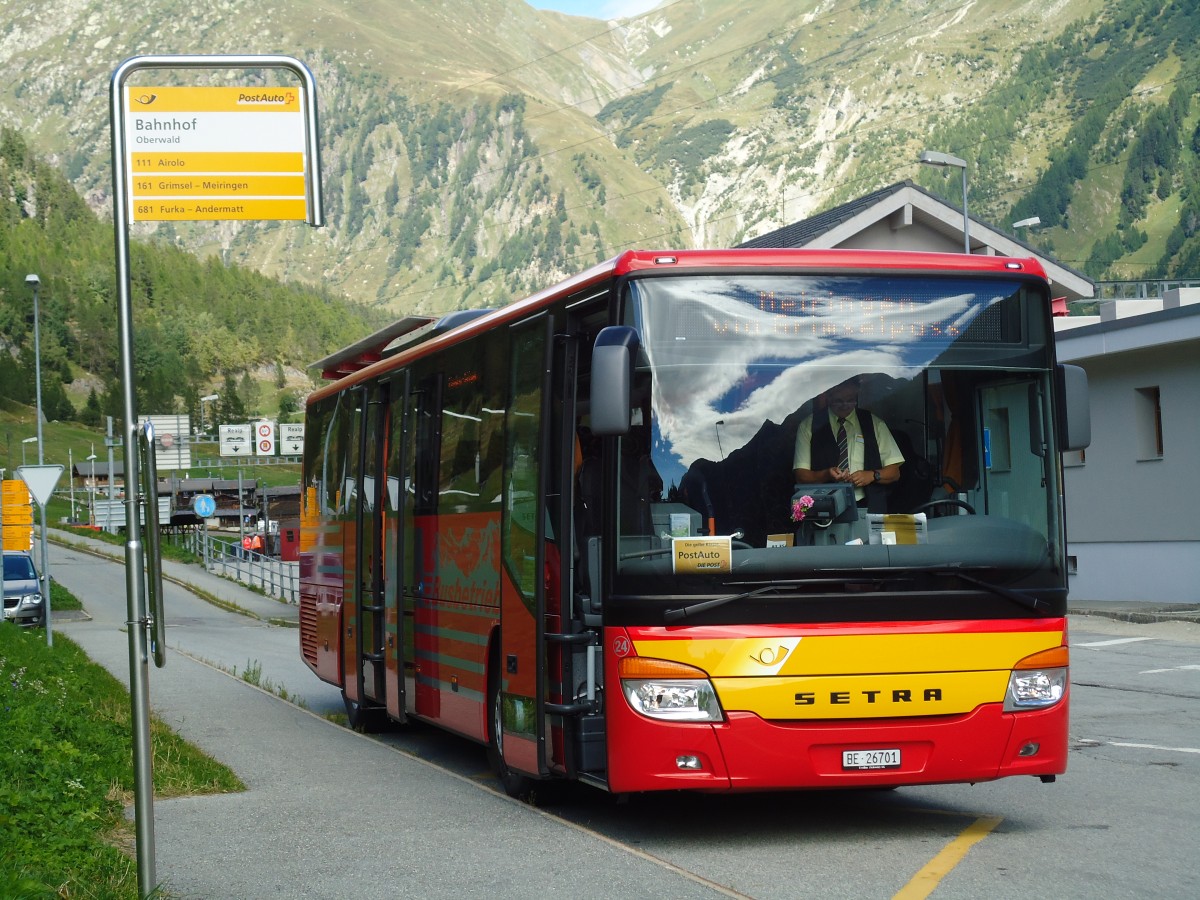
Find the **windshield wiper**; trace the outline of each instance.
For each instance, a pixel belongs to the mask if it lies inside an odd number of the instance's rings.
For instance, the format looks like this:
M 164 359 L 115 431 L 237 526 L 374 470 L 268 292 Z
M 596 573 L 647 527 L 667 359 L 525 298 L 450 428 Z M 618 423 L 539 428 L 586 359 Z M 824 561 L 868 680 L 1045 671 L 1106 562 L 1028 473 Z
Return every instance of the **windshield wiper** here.
M 1041 600 L 1006 587 L 983 580 L 969 574 L 960 566 L 948 565 L 944 566 L 900 567 L 880 567 L 862 568 L 855 570 L 860 573 L 901 575 L 920 573 L 937 575 L 942 574 L 952 575 L 970 584 L 985 589 L 1022 607 L 1044 615 L 1050 615 L 1050 611 Z
M 777 585 L 768 585 L 754 590 L 732 595 L 699 602 L 685 607 L 667 610 L 664 614 L 664 622 L 671 623 L 686 619 L 692 615 L 722 606 L 727 604 L 759 595 L 777 589 Z
M 997 595 L 1007 599 L 1022 607 L 1049 616 L 1050 610 L 1039 607 L 1039 599 L 1030 597 L 1017 591 L 979 579 L 959 570 L 950 569 L 949 572 L 964 581 L 987 590 Z

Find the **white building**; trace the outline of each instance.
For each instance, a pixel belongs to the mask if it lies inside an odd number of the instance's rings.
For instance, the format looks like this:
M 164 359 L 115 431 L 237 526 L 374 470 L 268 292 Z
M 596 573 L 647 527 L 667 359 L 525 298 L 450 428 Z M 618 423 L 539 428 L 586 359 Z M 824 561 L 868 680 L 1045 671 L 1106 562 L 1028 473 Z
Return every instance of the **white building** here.
M 1073 567 L 1069 591 L 1073 601 L 1151 601 L 1165 603 L 1200 603 L 1200 288 L 1178 288 L 1164 292 L 1163 298 L 1102 302 L 1100 316 L 1056 318 L 1058 360 L 1081 366 L 1088 372 L 1092 436 L 1088 450 L 1064 456 L 1069 564 Z

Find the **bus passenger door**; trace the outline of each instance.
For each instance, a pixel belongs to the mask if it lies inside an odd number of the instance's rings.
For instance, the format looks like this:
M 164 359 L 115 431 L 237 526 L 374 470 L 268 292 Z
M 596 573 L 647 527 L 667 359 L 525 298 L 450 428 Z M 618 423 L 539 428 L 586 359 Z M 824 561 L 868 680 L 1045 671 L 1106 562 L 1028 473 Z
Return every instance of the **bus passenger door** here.
M 386 480 L 383 492 L 382 552 L 384 579 L 383 589 L 385 641 L 385 704 L 389 716 L 402 723 L 407 722 L 406 699 L 406 677 L 409 659 L 408 644 L 411 639 L 411 610 L 405 612 L 403 587 L 405 574 L 408 569 L 405 547 L 410 478 L 407 474 L 412 455 L 410 421 L 406 414 L 409 376 L 407 371 L 392 385 L 386 428 L 385 469 Z
M 383 514 L 386 486 L 385 459 L 388 385 L 376 383 L 356 392 L 359 431 L 352 445 L 351 464 L 353 492 L 348 499 L 349 518 L 345 551 L 348 607 L 344 610 L 343 633 L 343 657 L 346 662 L 344 692 L 348 713 L 355 728 L 379 722 L 386 694 L 384 658 L 384 617 Z
M 402 493 L 399 557 L 399 638 L 403 639 L 401 676 L 406 682 L 407 694 L 416 715 L 432 720 L 441 717 L 441 700 L 436 678 L 438 663 L 436 592 L 438 509 L 438 469 L 441 441 L 441 378 L 435 374 L 420 378 L 410 374 L 405 388 L 401 478 Z
M 545 445 L 549 426 L 547 385 L 552 344 L 553 319 L 547 315 L 513 328 L 509 368 L 509 401 L 505 416 L 506 446 L 502 499 L 501 550 L 504 572 L 501 588 L 501 617 L 499 645 L 489 658 L 488 691 L 489 733 L 494 751 L 507 769 L 530 774 L 546 774 L 544 709 L 547 675 L 544 637 L 547 582 L 558 583 L 547 571 L 557 556 L 548 526 L 546 487 L 543 468 L 549 449 Z

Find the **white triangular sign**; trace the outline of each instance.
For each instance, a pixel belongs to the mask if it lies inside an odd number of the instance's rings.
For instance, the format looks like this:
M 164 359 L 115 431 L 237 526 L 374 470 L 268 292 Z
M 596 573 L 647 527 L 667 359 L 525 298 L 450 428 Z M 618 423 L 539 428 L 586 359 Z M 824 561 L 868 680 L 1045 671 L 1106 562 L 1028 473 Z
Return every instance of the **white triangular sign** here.
M 64 468 L 62 465 L 39 465 L 37 466 L 20 466 L 16 468 L 16 473 L 19 478 L 24 481 L 38 506 L 44 506 L 51 496 Z

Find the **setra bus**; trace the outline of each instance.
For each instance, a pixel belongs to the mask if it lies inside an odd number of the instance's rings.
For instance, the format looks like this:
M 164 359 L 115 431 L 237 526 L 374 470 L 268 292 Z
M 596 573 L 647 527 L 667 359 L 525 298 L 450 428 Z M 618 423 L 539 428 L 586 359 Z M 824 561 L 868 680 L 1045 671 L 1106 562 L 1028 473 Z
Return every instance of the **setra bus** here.
M 365 729 L 416 718 L 482 743 L 505 790 L 519 795 L 539 780 L 577 780 L 614 792 L 838 788 L 985 781 L 1022 773 L 1052 782 L 1067 764 L 1068 694 L 1067 585 L 1060 452 L 1088 444 L 1086 379 L 1080 369 L 1055 363 L 1049 283 L 1037 260 L 909 252 L 741 250 L 629 252 L 502 309 L 404 320 L 318 363 L 330 379 L 307 399 L 300 550 L 300 651 L 315 675 L 341 688 L 352 726 Z M 848 385 L 858 394 L 864 485 L 852 484 L 822 427 L 832 390 Z M 903 461 L 884 465 L 874 436 L 882 425 Z M 815 474 L 798 485 L 802 444 Z

